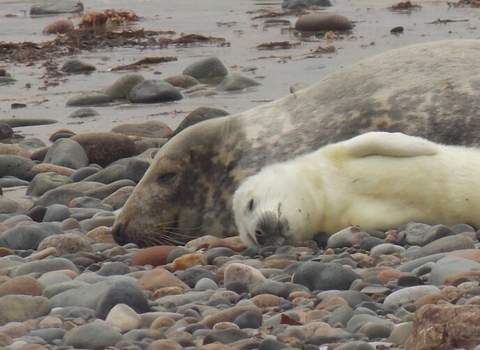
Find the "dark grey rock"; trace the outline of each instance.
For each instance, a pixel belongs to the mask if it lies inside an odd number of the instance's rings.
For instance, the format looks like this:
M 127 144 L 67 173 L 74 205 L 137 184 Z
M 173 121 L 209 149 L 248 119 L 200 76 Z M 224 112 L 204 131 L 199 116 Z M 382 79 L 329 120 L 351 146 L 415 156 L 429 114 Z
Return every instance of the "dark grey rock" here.
M 248 311 L 236 317 L 233 322 L 234 323 L 241 329 L 247 328 L 251 328 L 256 329 L 260 328 L 262 324 L 262 320 L 261 316 L 257 313 L 250 311 Z
M 64 336 L 63 343 L 64 346 L 82 349 L 93 349 L 105 347 L 114 347 L 115 344 L 124 339 L 122 334 L 109 325 L 98 322 L 88 324 L 76 327 L 69 332 Z
M 202 266 L 194 266 L 188 268 L 179 274 L 177 277 L 190 287 L 194 288 L 196 284 L 200 279 L 204 278 L 208 278 L 214 281 L 215 281 L 215 275 L 211 272 L 207 270 Z
M 424 246 L 429 243 L 442 237 L 445 237 L 453 234 L 452 230 L 448 227 L 444 225 L 429 226 L 425 224 L 419 223 L 409 223 L 405 229 L 405 238 L 406 242 L 412 245 Z
M 289 347 L 285 344 L 281 342 L 270 338 L 265 338 L 267 339 L 263 339 L 260 344 L 258 349 L 261 350 L 280 350 L 288 348 Z
M 84 7 L 82 2 L 77 0 L 44 0 L 39 3 L 31 6 L 30 11 L 30 15 L 47 15 L 69 13 L 79 13 L 84 11 Z
M 351 270 L 337 264 L 323 263 L 310 261 L 300 264 L 292 278 L 292 282 L 305 286 L 311 290 L 330 290 L 334 289 L 343 290 L 348 290 L 353 281 L 360 278 L 360 276 Z
M 212 264 L 215 258 L 220 257 L 229 257 L 238 254 L 238 253 L 228 248 L 224 247 L 217 247 L 206 250 L 204 254 L 207 258 L 208 260 L 208 264 Z
M 34 337 L 38 337 L 42 339 L 46 342 L 50 344 L 57 340 L 61 340 L 65 334 L 67 332 L 63 329 L 59 328 L 41 328 L 39 329 L 34 329 L 30 331 L 29 335 Z
M 144 313 L 149 311 L 148 301 L 142 291 L 137 287 L 130 283 L 121 281 L 113 284 L 98 302 L 95 312 L 97 318 L 105 319 L 112 308 L 119 303 L 123 303 L 129 306 L 138 313 Z
M 282 4 L 282 8 L 287 9 L 302 9 L 307 8 L 312 6 L 316 6 L 325 7 L 332 6 L 331 2 L 328 0 L 284 0 Z
M 134 86 L 131 91 L 129 97 L 131 103 L 149 103 L 168 102 L 180 100 L 183 98 L 182 94 L 172 85 L 162 80 L 146 80 Z
M 35 164 L 33 161 L 28 158 L 23 157 L 14 155 L 0 155 L 0 177 L 13 176 L 20 179 L 29 181 L 33 178 L 34 174 L 31 170 Z
M 46 172 L 37 174 L 27 187 L 26 194 L 30 196 L 40 196 L 48 191 L 56 188 L 62 185 L 73 182 L 69 177 L 53 172 Z
M 72 58 L 74 59 L 70 59 L 64 63 L 60 69 L 62 71 L 68 73 L 76 74 L 83 73 L 89 73 L 96 70 L 96 67 L 93 65 L 85 62 L 77 58 Z
M 47 152 L 44 159 L 44 163 L 48 163 L 63 166 L 74 169 L 77 169 L 85 167 L 89 164 L 88 158 L 86 153 L 82 146 L 77 142 L 71 139 L 67 138 L 63 138 L 54 142 Z
M 54 204 L 50 206 L 48 206 L 43 219 L 44 222 L 60 222 L 70 217 L 70 212 L 68 207 L 64 205 L 58 204 Z
M 204 79 L 209 79 L 223 77 L 229 75 L 227 70 L 219 58 L 215 57 L 208 57 L 201 60 L 193 63 L 184 69 L 182 74 L 190 76 L 200 81 Z
M 0 121 L 0 140 L 4 140 L 9 139 L 11 138 L 13 134 L 13 130 L 11 126 L 5 123 L 1 123 Z
M 37 200 L 36 205 L 43 206 L 47 207 L 54 204 L 62 204 L 68 206 L 72 199 L 79 197 L 81 197 L 85 195 L 83 192 L 71 189 L 65 188 L 56 188 L 47 191 Z
M 346 305 L 343 305 L 338 307 L 333 311 L 332 312 L 328 318 L 328 324 L 333 327 L 336 327 L 337 324 L 341 324 L 344 328 L 345 327 L 347 323 L 353 315 L 353 310 L 350 306 Z
M 335 13 L 319 12 L 311 13 L 302 16 L 296 21 L 295 25 L 295 29 L 299 31 L 311 32 L 326 31 L 344 31 L 349 30 L 353 28 L 353 24 L 349 19 L 344 16 Z
M 64 233 L 58 224 L 50 223 L 37 223 L 24 226 L 17 226 L 7 230 L 0 234 L 0 246 L 7 247 L 13 249 L 24 249 L 22 250 L 32 249 L 36 250 L 41 241 L 48 236 Z

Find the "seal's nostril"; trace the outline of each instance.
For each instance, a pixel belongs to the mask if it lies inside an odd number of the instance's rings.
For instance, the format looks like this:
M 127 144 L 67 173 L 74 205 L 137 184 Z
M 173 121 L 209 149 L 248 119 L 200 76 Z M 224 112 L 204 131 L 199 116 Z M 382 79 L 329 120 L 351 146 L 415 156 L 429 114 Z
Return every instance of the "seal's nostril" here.
M 123 224 L 115 224 L 112 229 L 112 235 L 114 239 L 119 245 L 123 245 L 127 243 L 129 243 L 125 241 L 125 225 Z

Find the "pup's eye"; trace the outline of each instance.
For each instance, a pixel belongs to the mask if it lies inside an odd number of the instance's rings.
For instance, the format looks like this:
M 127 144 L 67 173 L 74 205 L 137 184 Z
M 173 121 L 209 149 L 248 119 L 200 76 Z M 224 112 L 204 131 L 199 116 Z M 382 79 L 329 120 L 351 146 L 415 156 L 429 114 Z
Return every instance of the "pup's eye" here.
M 168 173 L 164 173 L 158 177 L 157 181 L 161 184 L 166 184 L 172 182 L 176 177 L 176 173 L 172 172 L 166 172 Z
M 248 203 L 247 207 L 248 211 L 252 211 L 254 206 L 254 201 L 252 198 Z

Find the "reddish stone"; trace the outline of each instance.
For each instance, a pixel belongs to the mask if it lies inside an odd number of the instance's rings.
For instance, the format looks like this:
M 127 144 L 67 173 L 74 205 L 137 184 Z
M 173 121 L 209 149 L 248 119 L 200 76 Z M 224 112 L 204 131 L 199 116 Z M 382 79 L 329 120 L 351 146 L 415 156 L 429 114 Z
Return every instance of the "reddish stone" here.
M 480 342 L 480 332 L 478 332 L 478 326 L 480 323 L 480 305 L 468 305 L 456 306 L 449 304 L 443 304 L 441 305 L 424 305 L 416 314 L 413 323 L 413 331 L 405 345 L 405 350 L 449 350 L 457 348 L 469 349 L 474 349 Z
M 133 258 L 130 264 L 131 266 L 140 265 L 151 265 L 155 267 L 165 265 L 168 254 L 173 250 L 179 248 L 175 246 L 155 246 L 140 250 Z

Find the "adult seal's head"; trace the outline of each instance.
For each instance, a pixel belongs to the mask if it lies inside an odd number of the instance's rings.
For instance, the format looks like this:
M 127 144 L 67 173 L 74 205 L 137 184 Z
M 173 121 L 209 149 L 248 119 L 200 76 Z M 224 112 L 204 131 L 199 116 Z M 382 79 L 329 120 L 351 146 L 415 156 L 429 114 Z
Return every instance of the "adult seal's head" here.
M 236 115 L 206 121 L 190 127 L 176 135 L 159 150 L 151 166 L 128 200 L 112 228 L 117 243 L 133 242 L 141 246 L 182 243 L 192 238 L 208 234 L 226 237 L 237 234 L 232 208 L 232 196 L 242 179 L 257 172 L 265 165 L 282 161 L 313 151 L 329 143 L 345 140 L 372 130 L 401 132 L 445 144 L 480 145 L 480 66 L 476 63 L 480 52 L 480 42 L 476 40 L 453 40 L 410 46 L 385 53 L 340 70 L 317 84 L 278 100 Z

